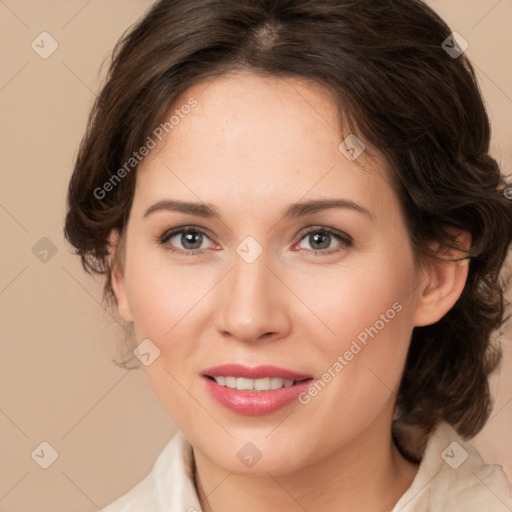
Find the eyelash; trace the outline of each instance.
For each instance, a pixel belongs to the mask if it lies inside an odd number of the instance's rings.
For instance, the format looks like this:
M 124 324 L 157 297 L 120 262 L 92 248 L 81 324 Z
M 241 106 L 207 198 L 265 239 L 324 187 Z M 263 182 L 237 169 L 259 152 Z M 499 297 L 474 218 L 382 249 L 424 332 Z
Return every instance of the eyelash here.
M 320 255 L 324 256 L 339 252 L 349 247 L 351 247 L 353 242 L 350 236 L 342 232 L 326 227 L 318 226 L 301 233 L 298 243 L 299 243 L 309 235 L 315 233 L 328 234 L 338 239 L 341 243 L 339 247 L 334 249 L 318 250 L 311 249 L 306 251 L 312 252 L 316 255 Z M 186 256 L 203 255 L 207 252 L 207 249 L 185 250 L 177 249 L 165 244 L 175 236 L 182 233 L 199 233 L 209 238 L 208 234 L 201 229 L 191 226 L 187 226 L 165 232 L 156 239 L 158 245 L 163 246 L 167 250 L 173 253 L 181 254 Z

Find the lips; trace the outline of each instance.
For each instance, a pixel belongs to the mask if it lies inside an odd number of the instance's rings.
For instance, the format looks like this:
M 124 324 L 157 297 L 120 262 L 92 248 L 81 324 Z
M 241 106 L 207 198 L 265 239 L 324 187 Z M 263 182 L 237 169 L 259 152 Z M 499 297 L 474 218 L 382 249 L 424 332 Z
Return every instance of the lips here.
M 215 401 L 231 411 L 240 414 L 250 416 L 260 416 L 273 413 L 284 407 L 298 401 L 297 397 L 309 387 L 313 380 L 313 376 L 270 365 L 265 365 L 254 367 L 248 367 L 236 364 L 227 364 L 206 369 L 201 374 L 206 390 Z M 248 379 L 263 379 L 272 378 L 286 380 L 294 384 L 279 389 L 263 390 L 249 390 L 233 389 L 217 383 L 216 378 L 224 376 Z
M 305 374 L 282 368 L 270 365 L 262 365 L 254 367 L 248 367 L 238 364 L 224 364 L 226 365 L 217 366 L 205 369 L 201 374 L 207 377 L 227 376 L 240 377 L 250 379 L 258 379 L 270 377 L 279 378 L 287 380 L 300 381 L 312 378 L 312 375 Z

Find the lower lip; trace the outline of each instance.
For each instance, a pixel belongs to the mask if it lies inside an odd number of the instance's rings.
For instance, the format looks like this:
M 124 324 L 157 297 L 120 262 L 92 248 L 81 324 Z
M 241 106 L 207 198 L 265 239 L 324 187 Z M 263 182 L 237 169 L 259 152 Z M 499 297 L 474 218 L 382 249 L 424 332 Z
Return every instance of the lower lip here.
M 306 380 L 289 387 L 285 387 L 277 390 L 259 391 L 246 391 L 233 389 L 225 386 L 219 385 L 214 381 L 207 377 L 203 376 L 207 389 L 211 396 L 221 404 L 232 411 L 246 415 L 253 416 L 258 416 L 272 413 L 282 408 L 297 399 L 299 395 L 308 388 L 313 379 Z

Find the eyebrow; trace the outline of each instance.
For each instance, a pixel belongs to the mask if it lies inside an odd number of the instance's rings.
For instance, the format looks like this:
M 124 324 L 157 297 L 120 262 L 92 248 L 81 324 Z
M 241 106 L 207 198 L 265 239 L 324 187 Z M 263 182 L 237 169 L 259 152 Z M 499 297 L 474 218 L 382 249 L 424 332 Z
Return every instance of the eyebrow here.
M 344 199 L 316 199 L 289 204 L 282 215 L 284 219 L 296 218 L 321 211 L 331 209 L 347 209 L 355 211 L 373 219 L 373 215 L 364 207 L 350 200 Z M 143 216 L 145 218 L 151 214 L 158 211 L 175 211 L 195 215 L 206 218 L 221 219 L 221 215 L 211 204 L 205 203 L 188 202 L 177 200 L 166 199 L 156 202 L 147 209 Z

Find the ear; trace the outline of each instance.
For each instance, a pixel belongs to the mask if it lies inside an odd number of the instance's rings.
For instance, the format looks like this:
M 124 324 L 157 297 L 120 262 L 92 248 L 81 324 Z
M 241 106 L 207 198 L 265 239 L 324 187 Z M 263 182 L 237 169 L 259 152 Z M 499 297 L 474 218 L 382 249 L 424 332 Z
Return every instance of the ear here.
M 463 259 L 463 253 L 453 250 L 437 250 L 439 259 L 432 259 L 421 275 L 421 284 L 418 289 L 416 309 L 414 315 L 414 326 L 432 325 L 439 320 L 454 306 L 461 294 L 465 285 L 469 268 L 469 259 Z M 469 249 L 471 244 L 471 235 L 467 232 L 462 232 L 457 237 L 457 242 L 463 249 Z
M 115 258 L 117 251 L 122 249 L 119 243 L 119 234 L 118 230 L 112 230 L 108 238 L 109 262 L 111 277 L 111 283 L 118 306 L 119 311 L 123 319 L 127 322 L 133 322 L 133 319 L 130 310 L 127 297 L 125 280 L 124 275 L 124 270 Z

